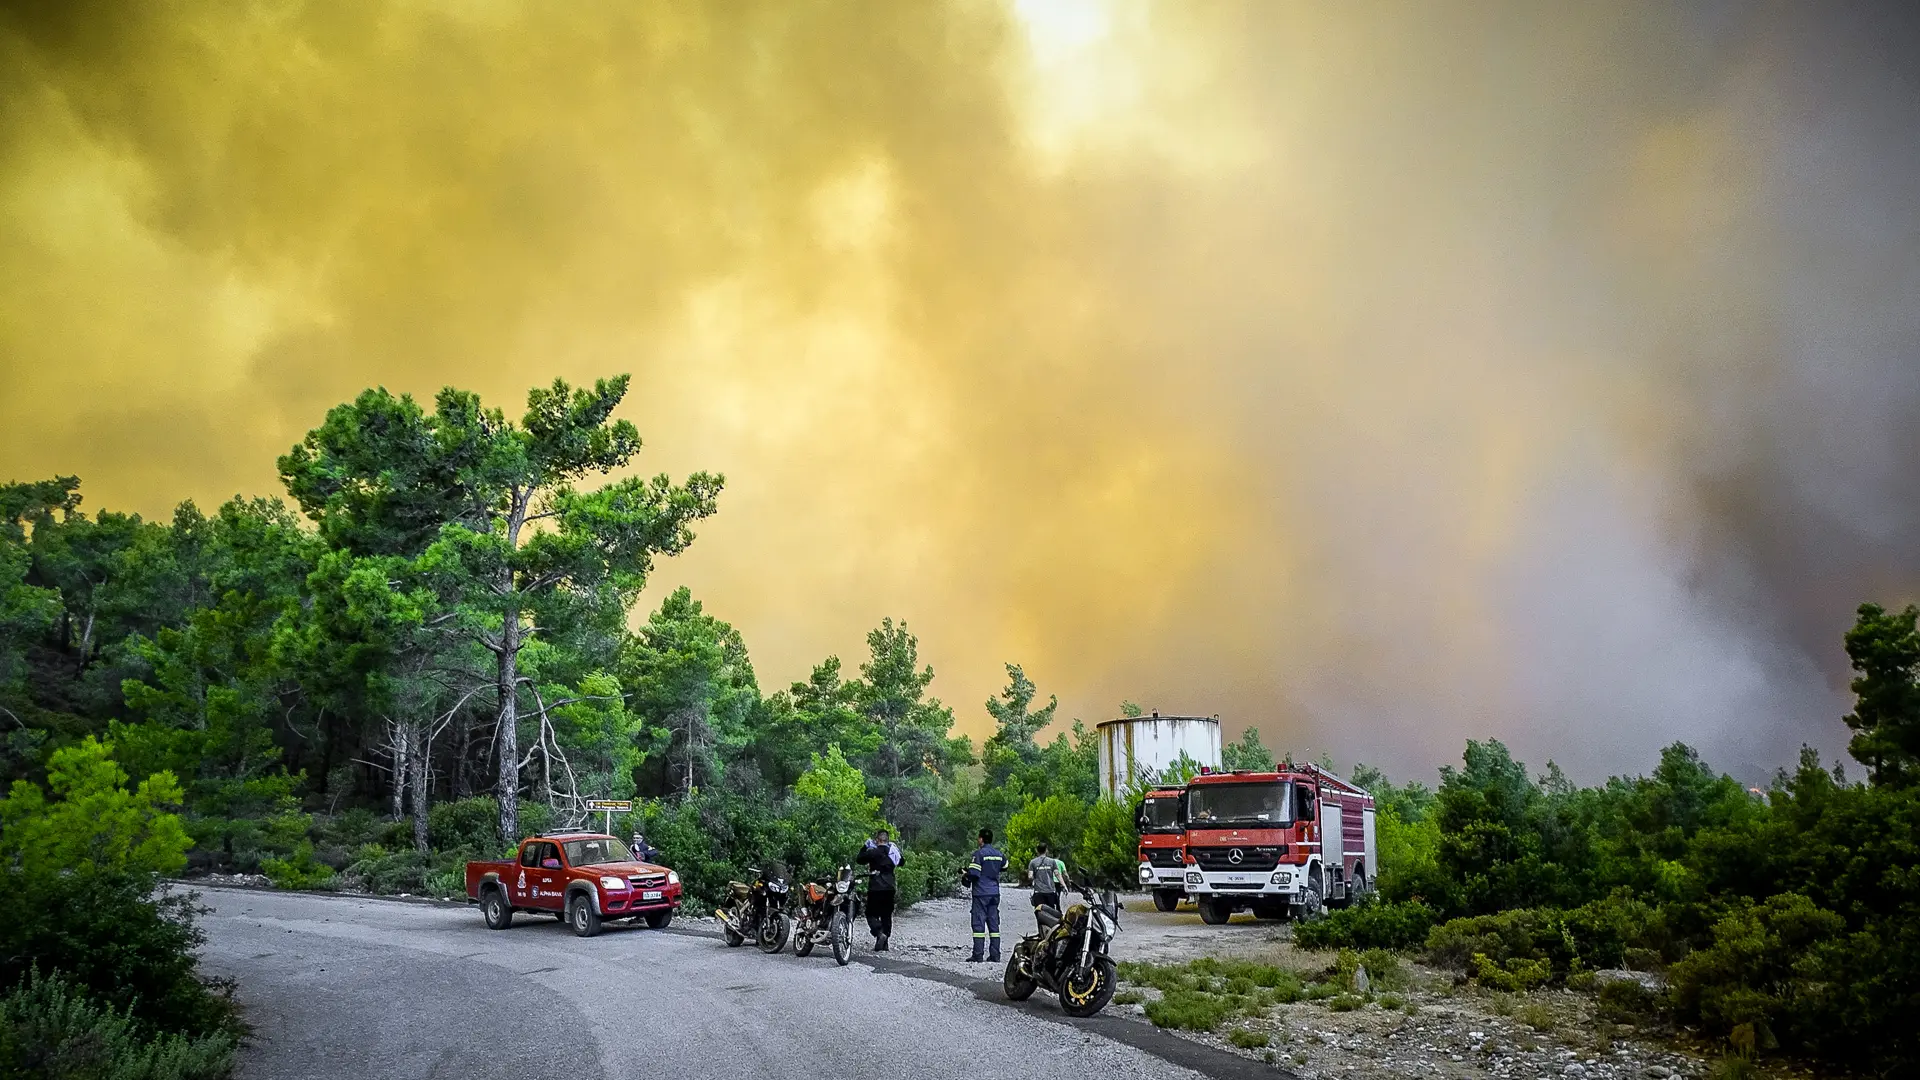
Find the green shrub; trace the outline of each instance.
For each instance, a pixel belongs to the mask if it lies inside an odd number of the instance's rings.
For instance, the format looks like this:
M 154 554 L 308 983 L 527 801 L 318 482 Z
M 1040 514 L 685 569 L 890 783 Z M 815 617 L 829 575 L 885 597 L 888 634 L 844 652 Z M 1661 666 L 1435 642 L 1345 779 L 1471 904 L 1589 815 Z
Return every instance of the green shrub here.
M 1142 1004 L 1146 999 L 1145 995 L 1139 990 L 1126 990 L 1115 994 L 1112 999 L 1113 1004 L 1126 1005 Z
M 1109 888 L 1132 888 L 1137 882 L 1139 840 L 1133 807 L 1112 798 L 1102 797 L 1089 811 L 1077 852 L 1076 879 Z
M 1378 1003 L 1383 1009 L 1392 1010 L 1401 1010 L 1406 1004 L 1406 1000 L 1399 995 L 1392 993 L 1386 993 L 1379 996 Z
M 1352 993 L 1340 993 L 1327 1000 L 1327 1007 L 1333 1011 L 1338 1012 L 1356 1011 L 1364 1002 L 1362 998 Z
M 428 811 L 428 843 L 433 849 L 445 851 L 461 850 L 479 853 L 490 853 L 500 849 L 503 844 L 498 825 L 499 805 L 492 796 L 475 796 L 431 805 Z M 523 827 L 531 825 L 527 812 L 535 804 L 522 804 L 521 819 Z M 505 843 L 517 842 L 520 837 L 506 839 Z
M 1686 957 L 1671 968 L 1672 1000 L 1679 1018 L 1719 1035 L 1728 1035 L 1745 1025 L 1761 1046 L 1781 1040 L 1817 1044 L 1826 1036 L 1818 1027 L 1822 1020 L 1837 1021 L 1859 980 L 1861 966 L 1876 962 L 1872 949 L 1847 939 L 1844 919 L 1797 893 L 1784 893 L 1758 905 L 1742 904 L 1729 912 L 1713 925 L 1713 944 Z
M 903 865 L 896 870 L 897 905 L 903 909 L 923 900 L 953 896 L 960 890 L 960 871 L 965 862 L 965 855 L 935 849 L 923 850 L 903 850 Z
M 1552 979 L 1552 970 L 1548 961 L 1511 958 L 1498 963 L 1483 954 L 1475 954 L 1471 959 L 1470 974 L 1475 980 L 1488 988 L 1505 992 L 1524 992 L 1544 985 Z
M 451 892 L 464 890 L 464 859 L 460 853 L 429 852 L 424 854 L 410 849 L 391 853 L 377 847 L 369 849 L 341 874 L 341 884 L 377 894 L 449 895 L 436 890 L 435 886 L 446 882 L 449 875 L 459 875 L 459 883 Z
M 1236 1047 L 1249 1050 L 1263 1048 L 1269 1045 L 1271 1040 L 1269 1034 L 1242 1028 L 1231 1032 L 1228 1037 L 1229 1041 Z
M 1398 955 L 1385 949 L 1373 948 L 1359 954 L 1359 963 L 1367 971 L 1372 987 L 1377 990 L 1402 989 L 1407 985 L 1407 973 Z
M 1225 1021 L 1240 1013 L 1241 1009 L 1234 1003 L 1214 994 L 1191 990 L 1168 990 L 1160 999 L 1145 1005 L 1147 1018 L 1158 1027 L 1198 1031 L 1212 1031 Z
M 43 977 L 35 968 L 0 999 L 0 1077 L 40 1077 L 49 1080 L 224 1080 L 233 1070 L 236 1038 L 224 1031 L 196 1036 L 148 1033 L 127 1010 L 119 1010 L 88 995 L 83 988 L 58 972 Z
M 1517 1018 L 1524 1024 L 1538 1031 L 1547 1032 L 1553 1030 L 1557 1024 L 1557 1019 L 1551 1009 L 1539 1003 L 1530 1003 L 1520 1007 L 1517 1012 Z
M 14 870 L 0 871 L 0 891 L 10 900 L 6 919 L 0 919 L 0 985 L 15 985 L 28 976 L 31 963 L 48 972 L 60 971 L 70 983 L 117 1010 L 130 1010 L 135 1020 L 154 1029 L 196 1036 L 237 1032 L 237 1015 L 224 984 L 202 980 L 196 971 L 195 951 L 204 937 L 193 921 L 199 910 L 186 895 L 154 892 L 156 882 L 148 875 L 90 875 L 81 887 L 65 877 L 44 878 Z
M 1369 899 L 1358 905 L 1330 912 L 1325 918 L 1295 925 L 1292 937 L 1296 945 L 1307 949 L 1358 948 L 1412 949 L 1426 941 L 1436 919 L 1435 911 L 1418 901 L 1398 903 Z
M 1078 798 L 1068 795 L 1055 795 L 1044 799 L 1031 799 L 1008 820 L 1005 831 L 1008 855 L 1013 868 L 1023 868 L 1034 857 L 1036 844 L 1045 843 L 1053 856 L 1071 863 L 1075 862 L 1088 817 L 1088 805 Z
M 312 842 L 302 841 L 295 849 L 292 855 L 286 859 L 270 858 L 261 861 L 261 870 L 277 888 L 291 890 L 308 890 L 326 888 L 332 884 L 335 874 L 332 867 L 315 861 Z
M 1642 1024 L 1659 1016 L 1665 1009 L 1666 996 L 1631 980 L 1617 979 L 1601 985 L 1597 993 L 1597 1013 L 1602 1019 L 1617 1023 Z

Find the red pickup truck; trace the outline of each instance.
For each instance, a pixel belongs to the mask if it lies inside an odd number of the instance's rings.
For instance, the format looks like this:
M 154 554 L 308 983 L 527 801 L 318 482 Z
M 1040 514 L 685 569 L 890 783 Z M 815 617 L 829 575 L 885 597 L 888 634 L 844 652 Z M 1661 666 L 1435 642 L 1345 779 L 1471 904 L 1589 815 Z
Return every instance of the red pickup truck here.
M 564 832 L 523 839 L 516 859 L 504 861 L 473 861 L 466 864 L 466 889 L 470 902 L 479 902 L 488 928 L 507 930 L 516 911 L 551 914 L 567 921 L 577 936 L 588 937 L 599 934 L 604 919 L 643 919 L 651 929 L 668 927 L 682 900 L 679 874 L 665 867 L 636 860 L 622 840 L 604 833 Z

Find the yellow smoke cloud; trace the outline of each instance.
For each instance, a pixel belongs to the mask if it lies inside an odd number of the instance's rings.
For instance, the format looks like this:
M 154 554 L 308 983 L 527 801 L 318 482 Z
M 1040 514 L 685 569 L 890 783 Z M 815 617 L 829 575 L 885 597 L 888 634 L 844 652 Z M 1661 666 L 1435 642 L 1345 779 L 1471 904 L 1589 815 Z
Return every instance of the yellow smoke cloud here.
M 1260 725 L 1277 744 L 1323 746 L 1408 767 L 1450 756 L 1462 734 L 1499 734 L 1597 768 L 1639 767 L 1685 710 L 1707 709 L 1678 733 L 1727 742 L 1752 706 L 1822 721 L 1826 697 L 1779 704 L 1779 673 L 1807 674 L 1690 603 L 1686 584 L 1704 518 L 1681 471 L 1699 404 L 1673 387 L 1697 367 L 1685 296 L 1736 297 L 1751 271 L 1724 264 L 1752 223 L 1750 157 L 1766 128 L 1727 104 L 1773 77 L 1759 45 L 1706 57 L 1665 6 L 1486 11 L 1116 3 L 322 4 L 50 6 L 0 18 L 0 449 L 8 476 L 81 473 L 90 504 L 162 513 L 176 500 L 273 491 L 273 459 L 336 403 L 374 383 L 423 395 L 452 382 L 512 408 L 528 385 L 630 370 L 648 470 L 727 472 L 722 512 L 659 582 L 685 582 L 745 632 L 770 689 L 831 651 L 853 658 L 882 614 L 908 619 L 970 732 L 1009 659 L 1091 719 L 1124 697 Z

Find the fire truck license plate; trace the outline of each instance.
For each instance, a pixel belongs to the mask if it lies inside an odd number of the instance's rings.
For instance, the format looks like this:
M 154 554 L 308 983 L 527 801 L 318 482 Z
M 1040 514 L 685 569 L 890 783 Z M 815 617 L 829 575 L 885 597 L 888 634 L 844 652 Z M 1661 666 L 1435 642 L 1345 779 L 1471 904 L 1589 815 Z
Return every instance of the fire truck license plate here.
M 1235 874 L 1237 875 L 1230 875 L 1228 880 L 1235 883 L 1240 883 L 1245 882 L 1250 879 L 1245 875 Z
M 645 890 L 642 895 L 643 900 L 659 900 L 663 893 L 659 890 Z

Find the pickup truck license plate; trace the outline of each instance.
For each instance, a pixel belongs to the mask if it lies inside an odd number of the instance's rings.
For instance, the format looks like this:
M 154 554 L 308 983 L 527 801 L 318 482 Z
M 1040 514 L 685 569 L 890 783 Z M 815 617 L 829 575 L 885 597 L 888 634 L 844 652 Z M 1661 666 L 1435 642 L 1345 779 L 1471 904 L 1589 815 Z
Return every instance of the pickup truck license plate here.
M 657 900 L 661 899 L 662 893 L 660 890 L 645 890 L 642 895 L 642 900 Z

